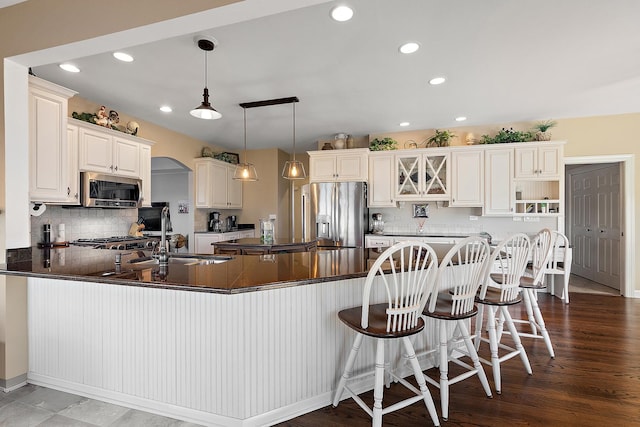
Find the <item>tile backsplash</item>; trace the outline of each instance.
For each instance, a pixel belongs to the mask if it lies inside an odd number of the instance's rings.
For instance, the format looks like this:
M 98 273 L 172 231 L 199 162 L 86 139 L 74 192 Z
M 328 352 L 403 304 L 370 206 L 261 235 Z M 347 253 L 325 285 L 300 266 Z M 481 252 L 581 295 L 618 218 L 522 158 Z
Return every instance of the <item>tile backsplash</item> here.
M 33 247 L 42 241 L 43 225 L 47 223 L 51 224 L 51 239 L 55 241 L 58 234 L 58 224 L 65 224 L 65 241 L 72 241 L 81 238 L 89 238 L 119 236 L 127 235 L 130 227 L 138 219 L 137 209 L 110 209 L 71 207 L 67 208 L 61 206 L 47 205 L 46 211 L 40 216 L 31 218 L 31 243 Z

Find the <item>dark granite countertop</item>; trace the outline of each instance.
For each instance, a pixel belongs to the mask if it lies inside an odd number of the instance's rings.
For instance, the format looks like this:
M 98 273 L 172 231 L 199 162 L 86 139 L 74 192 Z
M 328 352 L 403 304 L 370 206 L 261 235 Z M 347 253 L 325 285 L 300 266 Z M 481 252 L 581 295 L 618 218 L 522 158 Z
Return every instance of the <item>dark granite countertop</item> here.
M 31 259 L 13 262 L 10 256 L 8 263 L 0 266 L 0 274 L 127 285 L 231 294 L 367 276 L 366 250 L 354 248 L 265 255 L 235 255 L 225 262 L 205 265 L 185 263 L 170 263 L 166 272 L 160 271 L 160 266 L 153 261 L 134 263 L 128 262 L 136 258 L 149 257 L 150 251 L 124 251 L 71 246 L 62 248 L 48 249 L 31 248 Z M 116 253 L 121 253 L 121 266 L 117 268 L 115 262 Z
M 467 234 L 449 233 L 427 232 L 420 233 L 418 232 L 398 232 L 388 231 L 390 232 L 376 233 L 369 233 L 368 236 L 400 236 L 423 237 L 427 237 L 450 238 L 466 238 L 470 236 L 476 234 Z

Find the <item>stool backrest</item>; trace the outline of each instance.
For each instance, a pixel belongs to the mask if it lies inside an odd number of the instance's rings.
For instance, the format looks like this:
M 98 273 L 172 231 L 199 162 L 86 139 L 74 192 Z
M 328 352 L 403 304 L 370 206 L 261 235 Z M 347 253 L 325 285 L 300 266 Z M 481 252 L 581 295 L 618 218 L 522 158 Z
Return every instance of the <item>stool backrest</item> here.
M 532 267 L 534 282 L 533 280 L 534 285 L 541 283 L 544 277 L 546 267 L 552 254 L 553 246 L 553 239 L 552 230 L 545 228 L 536 234 L 532 240 L 531 251 Z
M 379 256 L 370 269 L 365 282 L 363 298 L 361 326 L 364 328 L 368 327 L 369 304 L 373 285 L 383 286 L 387 301 L 387 332 L 398 332 L 415 327 L 434 285 L 438 262 L 435 251 L 427 244 L 415 241 L 408 241 L 398 243 L 388 248 Z
M 517 233 L 509 236 L 500 243 L 493 251 L 489 260 L 485 278 L 479 294 L 479 299 L 485 299 L 487 290 L 490 286 L 495 287 L 500 289 L 500 302 L 506 302 L 515 300 L 519 294 L 520 279 L 524 274 L 528 261 L 531 249 L 531 242 L 528 236 L 523 233 Z
M 561 272 L 566 267 L 568 256 L 571 250 L 568 238 L 563 234 L 557 231 L 552 231 L 552 246 L 551 255 L 547 264 L 546 265 L 546 272 Z M 558 266 L 559 263 L 563 263 L 562 268 Z
M 436 307 L 438 292 L 448 292 L 452 297 L 451 315 L 460 315 L 473 311 L 476 294 L 484 279 L 490 254 L 490 248 L 485 238 L 473 236 L 461 241 L 452 247 L 441 261 L 439 266 L 435 284 L 429 304 L 429 311 L 433 312 Z

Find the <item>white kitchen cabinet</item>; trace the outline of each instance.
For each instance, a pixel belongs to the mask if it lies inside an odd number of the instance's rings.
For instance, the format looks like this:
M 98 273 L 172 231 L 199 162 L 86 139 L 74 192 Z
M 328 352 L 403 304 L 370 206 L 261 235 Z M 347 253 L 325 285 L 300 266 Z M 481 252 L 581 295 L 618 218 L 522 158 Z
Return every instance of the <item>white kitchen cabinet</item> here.
M 419 150 L 405 150 L 395 155 L 395 194 L 396 200 L 418 201 L 439 200 L 450 201 L 450 196 L 449 184 L 450 180 L 450 170 L 449 166 L 450 154 L 450 149 L 421 149 Z
M 515 148 L 515 179 L 540 179 L 544 180 L 553 179 L 559 179 L 562 172 L 563 146 L 559 144 L 541 143 L 530 145 Z
M 482 206 L 484 198 L 484 149 L 469 149 L 465 147 L 464 149 L 453 149 L 451 155 L 451 167 L 452 171 L 451 188 L 451 201 L 450 206 L 455 207 L 468 206 Z
M 195 203 L 197 208 L 237 209 L 242 207 L 242 181 L 233 180 L 235 165 L 209 158 L 199 158 L 195 160 L 195 187 L 196 198 Z
M 141 147 L 153 143 L 134 136 L 127 135 L 121 132 L 76 120 L 72 121 L 79 126 L 79 166 L 80 170 L 137 178 L 142 178 L 141 161 Z M 149 169 L 150 167 L 150 155 L 149 157 Z
M 195 245 L 194 249 L 195 253 L 204 254 L 213 254 L 214 250 L 213 243 L 221 241 L 222 235 L 224 233 L 195 233 L 194 235 Z
M 67 166 L 68 187 L 66 193 L 67 197 L 66 201 L 70 204 L 79 204 L 80 178 L 78 163 L 78 139 L 79 129 L 75 125 L 67 124 L 67 145 L 68 143 L 67 157 L 68 161 Z
M 369 154 L 368 179 L 368 207 L 394 207 L 396 206 L 393 182 L 395 154 L 387 152 L 373 152 Z
M 151 206 L 151 147 L 147 145 L 140 145 L 140 177 L 142 180 L 142 194 L 141 196 L 142 206 L 149 207 Z
M 368 156 L 369 150 L 365 148 L 363 149 L 329 150 L 308 152 L 310 157 L 309 164 L 309 178 L 310 182 L 338 182 L 359 181 L 366 182 L 368 178 Z
M 71 199 L 77 191 L 79 177 L 73 177 L 73 173 L 77 174 L 77 166 L 74 170 L 72 147 L 69 146 L 68 138 L 67 119 L 68 100 L 75 92 L 33 76 L 29 76 L 29 146 L 30 200 L 37 202 L 45 202 L 61 204 L 73 204 L 78 203 L 78 199 Z
M 513 183 L 514 167 L 514 148 L 498 149 L 489 148 L 484 152 L 485 164 L 485 191 L 483 211 L 483 215 L 492 216 L 513 215 L 514 211 L 514 187 Z

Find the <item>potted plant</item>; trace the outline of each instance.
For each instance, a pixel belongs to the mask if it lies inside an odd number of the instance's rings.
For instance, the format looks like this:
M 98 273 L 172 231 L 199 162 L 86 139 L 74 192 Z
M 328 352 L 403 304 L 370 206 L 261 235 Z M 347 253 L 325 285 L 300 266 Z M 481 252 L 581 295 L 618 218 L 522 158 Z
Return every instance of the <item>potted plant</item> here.
M 557 122 L 550 120 L 539 122 L 533 126 L 533 130 L 535 133 L 535 141 L 547 141 L 551 140 L 551 134 L 546 132 L 551 128 L 557 125 Z
M 370 143 L 370 151 L 380 151 L 397 150 L 397 141 L 388 137 L 382 139 L 374 138 Z
M 451 138 L 458 137 L 450 131 L 446 130 L 441 131 L 437 129 L 435 131 L 435 135 L 431 137 L 427 140 L 427 147 L 444 147 L 449 146 Z
M 533 133 L 529 131 L 521 131 L 513 130 L 513 128 L 506 129 L 502 128 L 493 138 L 487 135 L 482 135 L 481 144 L 497 144 L 506 143 L 525 142 L 532 141 L 534 137 Z

